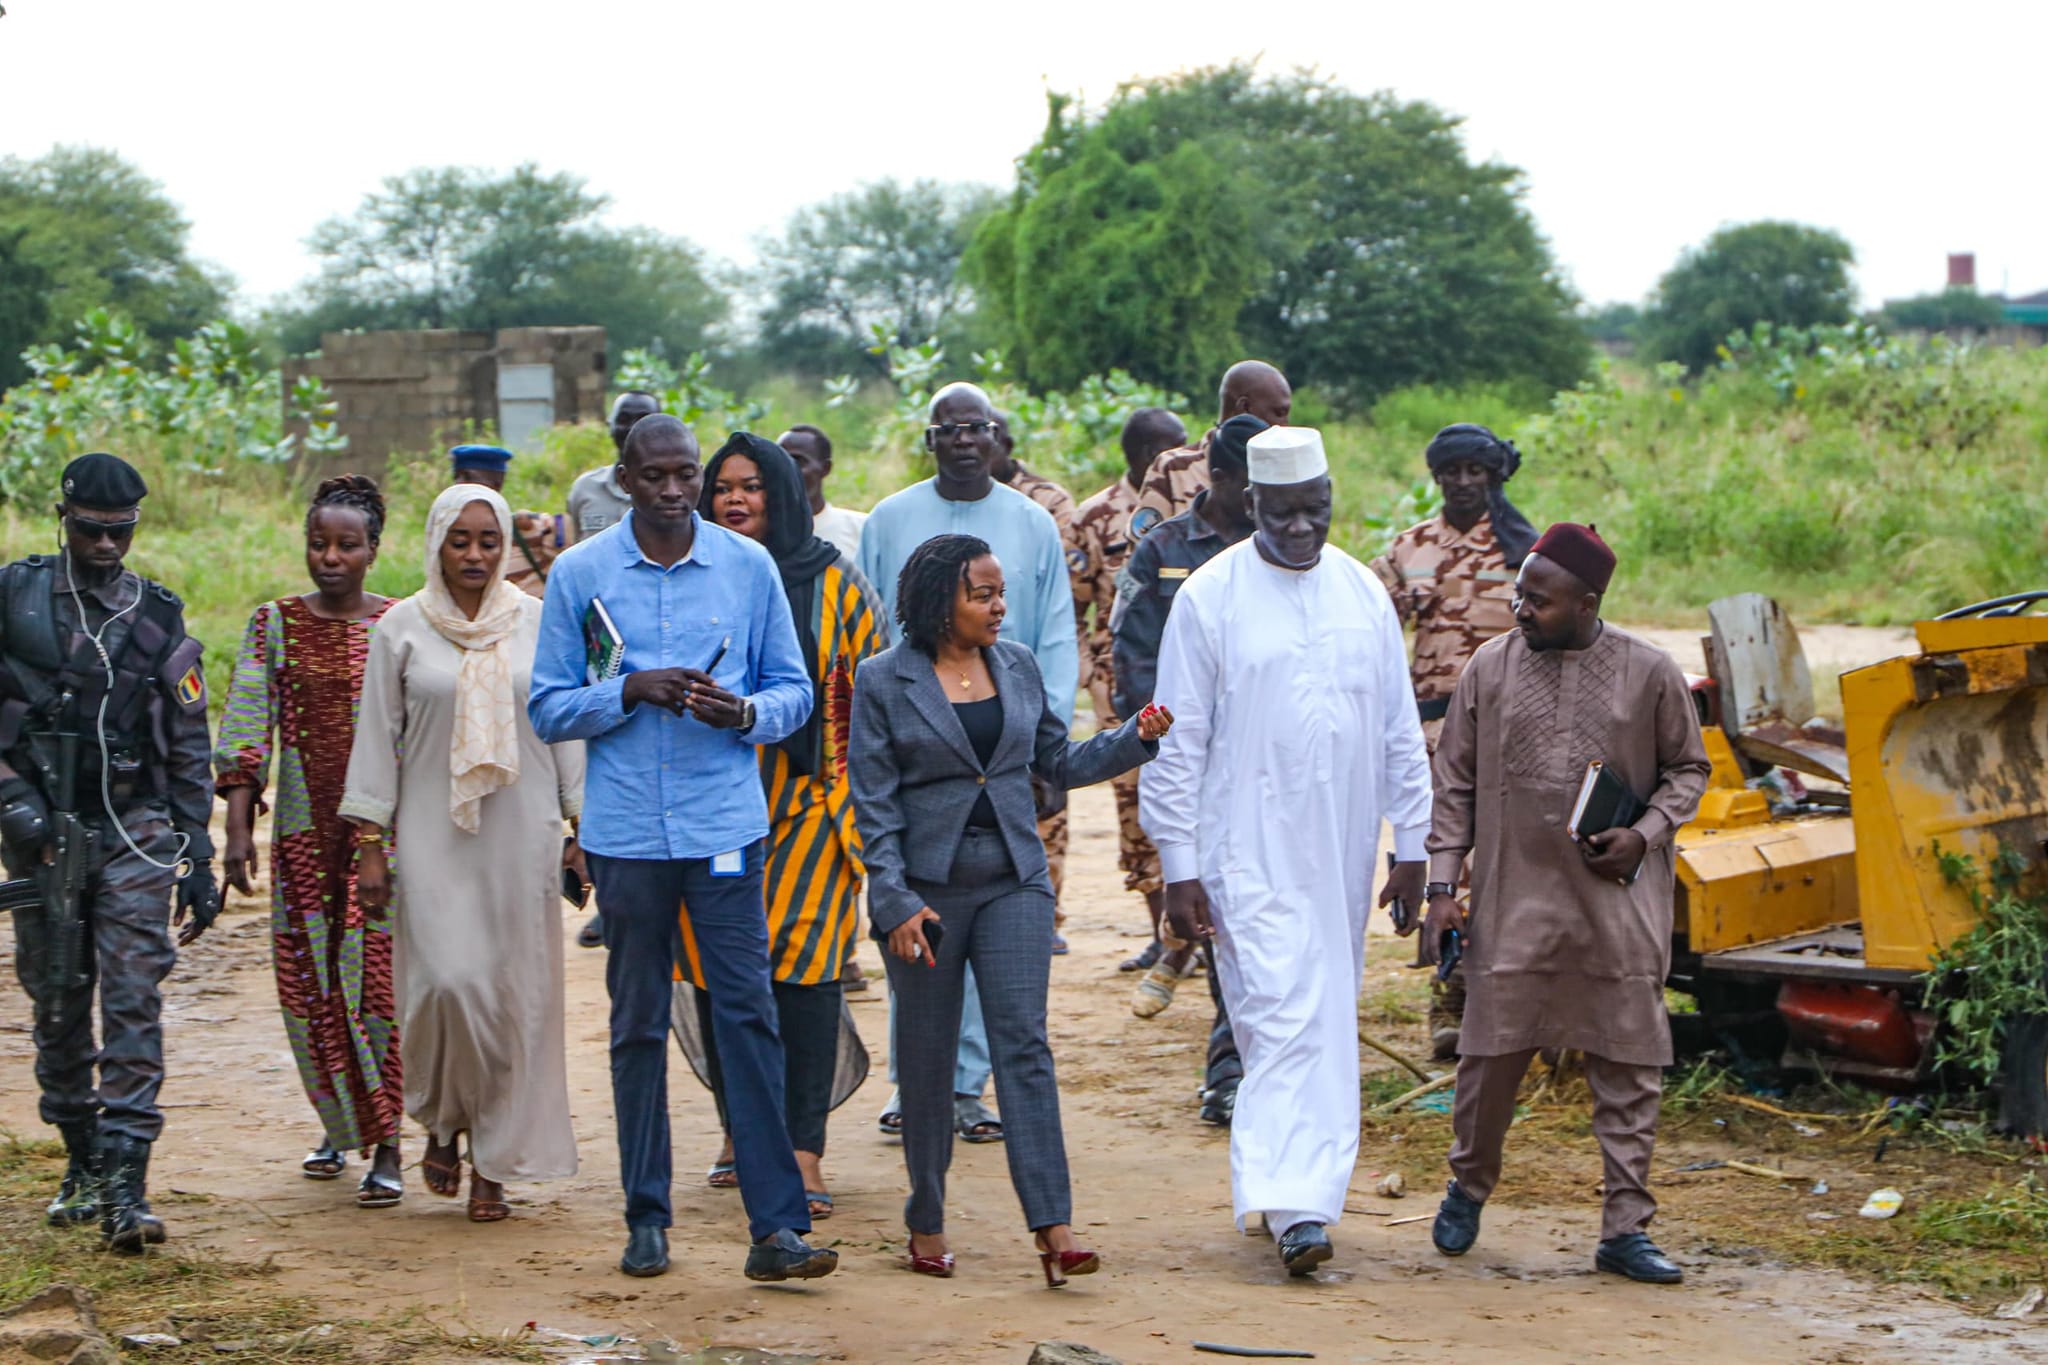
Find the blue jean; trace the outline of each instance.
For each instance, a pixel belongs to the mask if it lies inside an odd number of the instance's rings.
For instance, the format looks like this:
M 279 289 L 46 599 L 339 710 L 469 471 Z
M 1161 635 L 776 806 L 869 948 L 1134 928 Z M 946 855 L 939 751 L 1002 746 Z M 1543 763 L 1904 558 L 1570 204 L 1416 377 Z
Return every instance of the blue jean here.
M 978 990 L 971 967 L 966 969 L 964 997 L 955 1067 L 954 1094 L 982 1096 L 991 1077 L 991 1062 L 987 1031 Z M 893 1086 L 899 1086 L 895 996 L 892 989 L 889 1000 L 889 1047 L 888 1078 Z
M 667 1039 L 673 995 L 672 972 L 683 953 L 679 910 L 686 904 L 711 1000 L 713 1033 L 721 1062 L 741 1193 L 755 1241 L 785 1229 L 810 1230 L 807 1201 L 786 1128 L 784 1059 L 772 989 L 763 890 L 764 845 L 758 842 L 746 849 L 742 876 L 711 876 L 709 859 L 645 860 L 587 854 L 602 914 L 611 1010 L 611 1066 L 627 1226 L 671 1226 L 672 1157 L 667 1091 Z

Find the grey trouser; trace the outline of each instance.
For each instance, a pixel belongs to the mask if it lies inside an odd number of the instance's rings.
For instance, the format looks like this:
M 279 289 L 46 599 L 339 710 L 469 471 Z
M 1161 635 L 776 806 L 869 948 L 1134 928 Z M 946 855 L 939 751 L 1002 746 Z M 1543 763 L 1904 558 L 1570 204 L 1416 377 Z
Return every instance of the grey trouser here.
M 896 1014 L 897 1065 L 903 1109 L 903 1142 L 911 1189 L 904 1216 L 909 1231 L 926 1235 L 943 1233 L 945 1184 L 954 1138 L 954 1071 L 961 1020 L 965 968 L 971 961 L 981 998 L 1010 1173 L 1030 1229 L 1071 1222 L 1071 1198 L 1052 1054 L 1047 1040 L 1046 1011 L 1054 901 L 1045 879 L 1020 884 L 999 833 L 969 828 L 964 837 L 945 885 L 911 882 L 911 886 L 946 926 L 935 964 L 910 963 L 884 953 Z
M 1605 1173 L 1601 1239 L 1605 1240 L 1645 1230 L 1657 1206 L 1647 1187 L 1661 1098 L 1662 1069 L 1658 1066 L 1627 1064 L 1582 1053 L 1586 1077 L 1594 1098 L 1592 1129 L 1601 1149 Z M 1500 1176 L 1505 1137 L 1513 1119 L 1518 1088 L 1535 1050 L 1493 1056 L 1462 1056 L 1458 1063 L 1453 1115 L 1454 1141 L 1448 1158 L 1452 1174 L 1465 1194 L 1484 1203 Z
M 85 901 L 87 983 L 57 999 L 47 998 L 42 977 L 48 938 L 41 910 L 14 913 L 17 976 L 34 1005 L 35 1072 L 41 1089 L 39 1113 L 46 1123 L 69 1126 L 98 1116 L 101 1129 L 152 1142 L 159 1136 L 163 1120 L 155 1102 L 164 1076 L 159 987 L 177 960 L 170 930 L 172 872 L 152 866 L 129 850 L 114 829 L 104 828 L 98 843 L 98 870 Z M 130 810 L 123 822 L 134 841 L 157 860 L 169 863 L 176 844 L 167 816 L 159 806 Z M 102 1045 L 95 1051 L 91 1008 L 95 983 L 99 991 Z M 8 856 L 9 875 L 28 876 L 30 865 Z

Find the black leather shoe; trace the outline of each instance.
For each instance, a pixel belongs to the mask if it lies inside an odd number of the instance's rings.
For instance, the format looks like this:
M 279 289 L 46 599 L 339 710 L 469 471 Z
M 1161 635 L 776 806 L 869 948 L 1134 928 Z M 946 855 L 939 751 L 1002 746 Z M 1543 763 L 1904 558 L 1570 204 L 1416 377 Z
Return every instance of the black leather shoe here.
M 628 1245 L 619 1265 L 624 1274 L 635 1277 L 655 1277 L 666 1273 L 669 1268 L 668 1242 L 666 1228 L 648 1225 L 630 1227 Z
M 586 948 L 595 948 L 603 946 L 602 914 L 594 914 L 578 932 L 576 941 L 579 946 Z
M 1432 1240 L 1438 1251 L 1448 1256 L 1462 1255 L 1474 1245 L 1479 1231 L 1483 1204 L 1465 1194 L 1453 1179 L 1447 1185 L 1447 1192 L 1432 1227 Z
M 1324 1225 L 1316 1222 L 1302 1222 L 1286 1230 L 1278 1240 L 1278 1252 L 1283 1265 L 1291 1276 L 1302 1277 L 1310 1275 L 1316 1266 L 1328 1261 L 1333 1253 Z
M 829 1275 L 837 1268 L 839 1257 L 835 1250 L 810 1246 L 794 1230 L 784 1229 L 750 1246 L 744 1273 L 749 1280 L 773 1282 L 795 1279 L 810 1279 Z
M 1663 1284 L 1674 1284 L 1683 1281 L 1683 1270 L 1672 1261 L 1642 1232 L 1602 1241 L 1596 1250 L 1596 1268 L 1601 1271 L 1619 1274 L 1639 1282 Z

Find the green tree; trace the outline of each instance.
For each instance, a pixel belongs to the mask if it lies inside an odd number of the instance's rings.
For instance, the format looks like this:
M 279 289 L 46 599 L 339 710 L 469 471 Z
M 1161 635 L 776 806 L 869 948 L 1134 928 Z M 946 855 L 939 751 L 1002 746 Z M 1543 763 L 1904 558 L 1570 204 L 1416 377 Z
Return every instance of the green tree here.
M 228 277 L 193 260 L 188 251 L 189 224 L 158 183 L 109 150 L 60 145 L 38 159 L 0 158 L 0 240 L 6 241 L 0 303 L 0 388 L 19 380 L 21 342 L 67 341 L 73 324 L 92 309 L 105 308 L 126 315 L 152 340 L 165 341 L 190 334 L 222 311 L 230 284 Z
M 979 186 L 884 180 L 797 211 L 780 237 L 765 243 L 754 279 L 767 301 L 759 322 L 764 356 L 792 368 L 822 371 L 841 369 L 856 358 L 884 366 L 869 352 L 879 334 L 900 347 L 948 334 L 968 297 L 958 266 L 975 228 L 991 207 L 995 192 Z
M 22 381 L 30 373 L 21 352 L 43 340 L 48 320 L 52 279 L 50 273 L 23 253 L 22 243 L 27 234 L 26 227 L 0 228 L 0 393 Z
M 1956 286 L 1938 293 L 1887 301 L 1880 310 L 1879 321 L 1890 330 L 1981 332 L 2002 325 L 2005 319 L 2004 305 L 2000 300 L 1980 294 L 1973 288 Z
M 1725 340 L 1734 332 L 1749 333 L 1758 322 L 1799 329 L 1850 321 L 1855 293 L 1848 274 L 1855 255 L 1847 240 L 1832 231 L 1782 221 L 1763 221 L 1720 229 L 1698 248 L 1686 251 L 1662 279 L 1642 325 L 1645 338 L 1656 357 L 1676 361 L 1696 373 L 1716 363 Z
M 1215 383 L 1214 355 L 1232 351 L 1263 355 L 1295 379 L 1355 407 L 1402 385 L 1530 379 L 1566 386 L 1582 375 L 1591 352 L 1572 311 L 1575 303 L 1522 203 L 1519 171 L 1468 160 L 1454 118 L 1426 104 L 1356 94 L 1309 73 L 1262 78 L 1244 62 L 1126 86 L 1100 113 L 1079 112 L 1066 97 L 1051 96 L 1046 132 L 1023 158 L 1011 204 L 983 225 L 967 264 L 992 326 L 1034 384 L 1072 373 L 1067 348 L 1044 349 L 1033 328 L 1053 318 L 1084 328 L 1109 309 L 1109 331 L 1122 336 L 1127 315 L 1150 309 L 1206 331 L 1198 340 L 1148 327 L 1145 355 L 1118 350 L 1117 360 L 1142 378 L 1203 390 Z M 1071 219 L 1056 226 L 1068 249 L 1089 256 L 1094 271 L 1026 269 L 1026 245 L 1055 228 L 1034 206 L 1049 199 Z M 1200 310 L 1128 297 L 1134 291 L 1177 290 L 1162 244 L 1178 241 L 1206 297 Z M 1113 170 L 1167 165 L 1200 189 L 1160 186 L 1148 196 L 1145 179 Z M 1188 232 L 1155 220 L 1170 212 L 1186 220 Z
M 322 332 L 344 328 L 497 327 L 600 324 L 618 349 L 658 346 L 675 355 L 698 349 L 729 308 L 694 245 L 646 229 L 610 227 L 599 220 L 610 202 L 572 174 L 546 174 L 530 163 L 502 176 L 465 168 L 422 168 L 388 179 L 351 216 L 323 221 L 307 241 L 322 267 L 276 321 L 287 351 L 313 350 Z
M 1643 311 L 1637 304 L 1624 302 L 1613 302 L 1582 314 L 1582 323 L 1590 337 L 1598 343 L 1634 343 L 1640 339 Z

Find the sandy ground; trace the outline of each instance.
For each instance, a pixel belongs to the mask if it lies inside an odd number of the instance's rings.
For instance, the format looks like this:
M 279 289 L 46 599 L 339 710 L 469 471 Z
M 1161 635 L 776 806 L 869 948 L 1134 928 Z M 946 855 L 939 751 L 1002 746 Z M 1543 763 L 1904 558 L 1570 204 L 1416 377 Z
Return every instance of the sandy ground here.
M 872 1126 L 887 1087 L 880 1070 L 836 1115 L 827 1166 L 839 1213 L 817 1231 L 843 1252 L 840 1274 L 805 1288 L 754 1286 L 739 1276 L 746 1232 L 737 1194 L 705 1188 L 700 1174 L 717 1147 L 714 1109 L 678 1059 L 671 1071 L 678 1172 L 672 1272 L 660 1281 L 628 1281 L 614 1267 L 623 1241 L 607 1060 L 602 952 L 568 947 L 569 1076 L 584 1169 L 571 1180 L 510 1188 L 515 1217 L 499 1226 L 469 1226 L 459 1202 L 434 1199 L 409 1169 L 406 1204 L 382 1213 L 354 1209 L 348 1182 L 307 1182 L 296 1163 L 317 1138 L 277 1017 L 263 910 L 245 897 L 185 959 L 167 987 L 167 1125 L 153 1183 L 180 1245 L 277 1265 L 281 1288 L 311 1296 L 339 1319 L 417 1309 L 447 1324 L 496 1334 L 532 1320 L 556 1328 L 762 1348 L 846 1361 L 1023 1361 L 1039 1339 L 1082 1340 L 1129 1362 L 1194 1360 L 1193 1339 L 1312 1349 L 1324 1361 L 1439 1360 L 1493 1350 L 1519 1362 L 1634 1359 L 1831 1361 L 2048 1358 L 2042 1330 L 1972 1317 L 1909 1288 L 1868 1286 L 1719 1252 L 1679 1219 L 1660 1224 L 1660 1239 L 1688 1268 L 1689 1283 L 1673 1290 L 1634 1285 L 1591 1272 L 1598 1206 L 1491 1209 L 1479 1249 L 1457 1262 L 1432 1251 L 1426 1218 L 1442 1178 L 1442 1152 L 1365 1139 L 1349 1217 L 1334 1232 L 1338 1255 L 1314 1281 L 1288 1281 L 1268 1239 L 1240 1236 L 1230 1224 L 1226 1135 L 1194 1121 L 1208 1010 L 1199 980 L 1164 1017 L 1135 1020 L 1115 964 L 1137 946 L 1142 903 L 1121 889 L 1109 792 L 1077 792 L 1067 902 L 1072 954 L 1053 963 L 1053 1021 L 1081 1238 L 1104 1254 L 1105 1272 L 1054 1293 L 1042 1287 L 998 1146 L 957 1148 L 948 1220 L 961 1270 L 950 1282 L 911 1276 L 901 1265 L 901 1152 Z M 0 1126 L 39 1134 L 24 998 L 0 990 Z M 872 989 L 854 1009 L 879 1059 L 885 1007 Z M 1395 1202 L 1370 1193 L 1381 1171 L 1402 1170 L 1414 1194 Z M 1408 945 L 1375 944 L 1375 979 L 1390 980 Z M 0 926 L 0 957 L 11 958 L 11 930 Z

